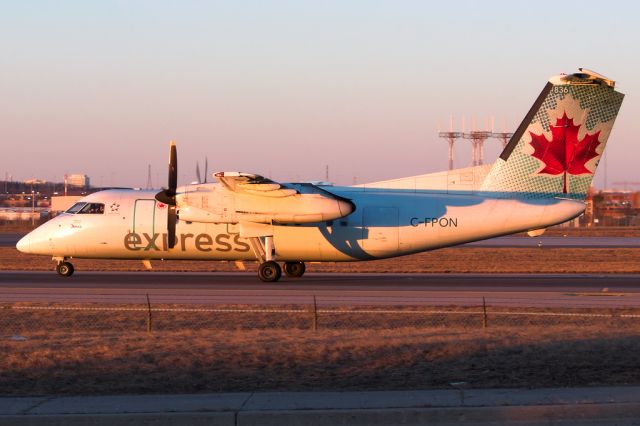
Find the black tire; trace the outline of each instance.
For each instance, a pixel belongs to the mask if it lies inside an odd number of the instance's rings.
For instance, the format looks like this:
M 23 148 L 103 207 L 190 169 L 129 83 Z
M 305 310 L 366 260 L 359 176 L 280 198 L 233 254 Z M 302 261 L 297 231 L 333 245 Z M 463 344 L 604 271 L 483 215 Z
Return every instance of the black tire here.
M 61 262 L 56 266 L 56 270 L 58 274 L 62 276 L 67 277 L 71 276 L 74 272 L 74 268 L 72 264 L 69 262 Z
M 284 271 L 287 276 L 295 278 L 298 278 L 303 276 L 306 270 L 305 262 L 284 262 Z
M 282 272 L 279 264 L 273 261 L 268 261 L 263 263 L 259 265 L 258 274 L 259 278 L 264 282 L 275 282 L 279 280 L 281 276 Z

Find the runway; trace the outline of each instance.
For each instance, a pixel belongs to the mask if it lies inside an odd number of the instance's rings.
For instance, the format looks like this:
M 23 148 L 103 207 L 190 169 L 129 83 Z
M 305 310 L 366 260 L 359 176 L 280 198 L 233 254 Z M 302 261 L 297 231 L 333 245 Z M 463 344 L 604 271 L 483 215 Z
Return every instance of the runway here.
M 47 302 L 146 303 L 147 293 L 153 303 L 206 304 L 255 304 L 259 305 L 292 304 L 311 304 L 314 296 L 319 306 L 350 305 L 426 305 L 433 306 L 456 305 L 481 305 L 483 296 L 489 305 L 529 307 L 640 307 L 640 275 L 610 275 L 486 274 L 345 274 L 311 273 L 300 279 L 283 278 L 279 283 L 263 283 L 252 273 L 240 273 L 80 272 L 69 278 L 60 277 L 53 272 L 0 272 L 0 302 Z
M 0 247 L 15 247 L 16 243 L 27 233 L 0 233 Z
M 640 248 L 640 238 L 636 237 L 572 237 L 550 236 L 542 236 L 533 238 L 529 237 L 515 236 L 507 236 L 469 243 L 461 246 L 478 247 L 498 247 L 531 248 L 541 246 L 547 247 L 570 248 Z M 24 233 L 0 233 L 0 247 L 14 247 Z

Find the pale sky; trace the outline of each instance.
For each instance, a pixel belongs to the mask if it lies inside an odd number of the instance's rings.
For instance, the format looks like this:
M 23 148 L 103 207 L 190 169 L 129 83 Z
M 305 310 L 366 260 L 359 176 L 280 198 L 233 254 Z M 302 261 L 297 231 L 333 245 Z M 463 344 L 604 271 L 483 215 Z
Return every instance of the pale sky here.
M 149 163 L 155 187 L 165 185 L 168 142 L 174 138 L 178 143 L 180 184 L 195 180 L 195 161 L 209 158 L 209 171 L 241 171 L 263 174 L 278 180 L 321 180 L 329 164 L 331 181 L 347 184 L 439 171 L 447 168 L 446 142 L 437 138 L 438 127 L 448 127 L 450 114 L 470 125 L 474 116 L 478 128 L 494 115 L 496 130 L 514 130 L 550 76 L 587 67 L 616 80 L 618 89 L 627 94 L 607 148 L 608 182 L 640 180 L 637 169 L 639 118 L 640 5 L 629 1 L 458 1 L 454 2 L 345 0 L 329 1 L 2 1 L 0 11 L 0 103 L 1 131 L 0 180 L 8 173 L 18 180 L 34 177 L 59 181 L 65 173 L 86 173 L 95 185 L 145 186 Z M 456 168 L 470 165 L 470 143 L 460 140 L 456 150 Z M 491 163 L 499 153 L 499 141 L 489 140 L 484 160 Z M 594 182 L 601 187 L 604 173 L 601 164 Z

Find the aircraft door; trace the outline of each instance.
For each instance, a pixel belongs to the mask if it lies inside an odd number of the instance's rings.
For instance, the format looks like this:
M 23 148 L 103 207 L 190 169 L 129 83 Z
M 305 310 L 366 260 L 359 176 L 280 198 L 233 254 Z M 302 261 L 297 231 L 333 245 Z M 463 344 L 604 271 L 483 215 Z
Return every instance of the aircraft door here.
M 141 236 L 144 232 L 151 237 L 156 231 L 155 211 L 156 201 L 153 199 L 137 199 L 134 204 L 133 227 L 132 233 L 133 232 Z
M 398 250 L 399 246 L 398 229 L 399 231 L 399 216 L 398 209 L 394 207 L 365 207 L 363 213 L 363 247 L 365 251 L 371 254 Z

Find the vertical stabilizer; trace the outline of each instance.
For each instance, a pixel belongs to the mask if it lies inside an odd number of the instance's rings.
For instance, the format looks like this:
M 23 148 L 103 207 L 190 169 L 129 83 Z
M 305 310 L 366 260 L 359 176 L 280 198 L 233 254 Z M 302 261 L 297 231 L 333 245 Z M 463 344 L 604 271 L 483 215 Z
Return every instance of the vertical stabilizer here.
M 622 102 L 624 95 L 614 90 L 615 82 L 593 72 L 581 69 L 579 73 L 552 77 L 548 82 L 494 165 L 481 187 L 481 191 L 497 197 L 542 198 L 561 197 L 581 200 L 585 198 Z

